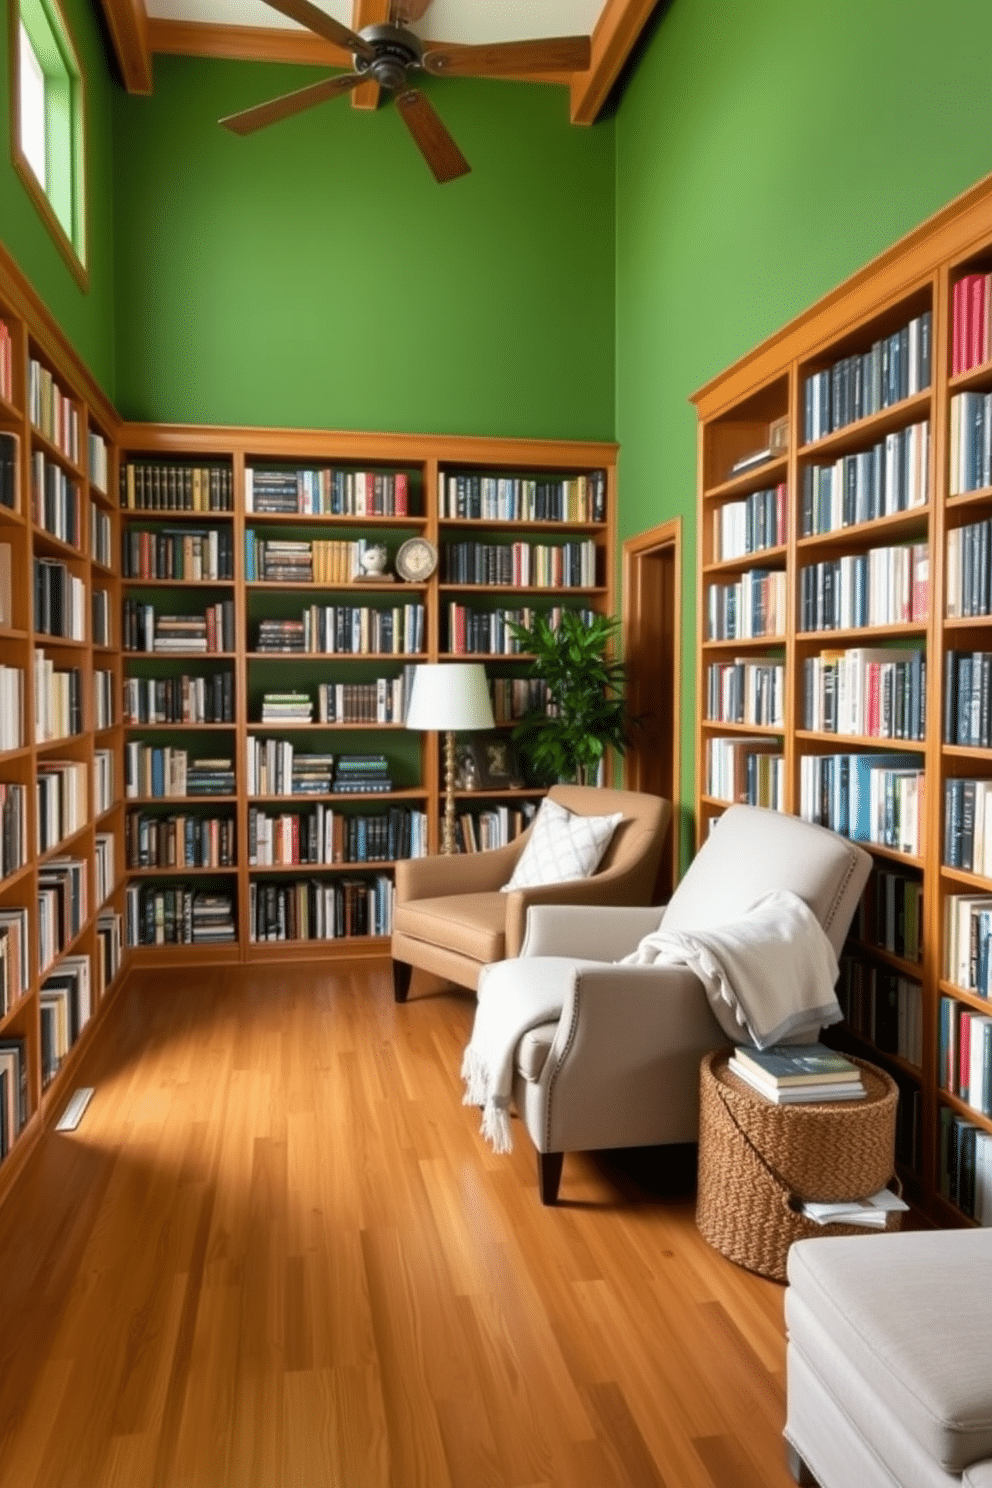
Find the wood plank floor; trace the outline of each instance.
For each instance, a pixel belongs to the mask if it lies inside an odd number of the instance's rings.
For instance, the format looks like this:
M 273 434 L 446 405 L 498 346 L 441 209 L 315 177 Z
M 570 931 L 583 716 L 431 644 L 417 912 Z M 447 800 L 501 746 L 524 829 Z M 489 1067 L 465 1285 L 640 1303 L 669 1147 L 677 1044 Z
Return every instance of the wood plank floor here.
M 584 1488 L 785 1488 L 783 1291 L 711 1252 L 694 1229 L 692 1196 L 665 1178 L 661 1160 L 567 1156 L 558 1209 L 539 1205 L 532 1148 L 518 1125 L 513 1155 L 496 1158 L 481 1141 L 476 1111 L 462 1106 L 458 1071 L 475 999 L 417 982 L 406 1007 L 394 1007 L 386 962 L 342 967 L 241 968 L 144 975 L 120 994 L 82 1078 L 97 1091 L 77 1133 L 46 1135 L 0 1215 L 0 1485 L 9 1488 Z

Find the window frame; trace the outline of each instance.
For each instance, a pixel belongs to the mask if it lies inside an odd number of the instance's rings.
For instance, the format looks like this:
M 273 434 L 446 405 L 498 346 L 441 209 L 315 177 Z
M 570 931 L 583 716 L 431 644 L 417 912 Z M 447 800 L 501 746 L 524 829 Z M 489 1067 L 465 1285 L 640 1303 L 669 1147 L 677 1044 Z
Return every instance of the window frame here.
M 46 186 L 39 181 L 21 146 L 21 107 L 20 88 L 22 0 L 9 0 L 10 113 L 11 156 L 14 168 L 39 212 L 60 253 L 81 289 L 88 292 L 88 215 L 86 209 L 86 109 L 85 80 L 72 34 L 59 0 L 29 0 L 29 4 L 42 15 L 51 35 L 46 50 L 57 49 L 58 65 L 50 72 L 45 55 L 37 56 L 46 78 Z M 24 25 L 36 56 L 40 49 L 27 21 Z M 64 68 L 64 76 L 56 76 L 54 94 L 50 90 L 53 72 Z M 64 226 L 63 216 L 71 223 L 71 231 Z M 68 173 L 62 166 L 68 157 Z

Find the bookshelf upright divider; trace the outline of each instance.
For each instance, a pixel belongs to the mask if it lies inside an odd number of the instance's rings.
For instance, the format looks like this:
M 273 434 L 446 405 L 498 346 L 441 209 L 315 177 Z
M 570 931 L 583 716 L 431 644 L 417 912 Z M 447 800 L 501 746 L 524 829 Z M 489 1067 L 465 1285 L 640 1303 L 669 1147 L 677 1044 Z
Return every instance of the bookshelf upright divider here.
M 875 860 L 868 890 L 844 956 L 839 991 L 846 1018 L 840 1037 L 890 1070 L 901 1090 L 897 1161 L 908 1191 L 936 1223 L 992 1223 L 992 772 L 992 181 L 990 177 L 964 194 L 699 391 L 699 645 L 697 819 L 702 837 L 731 799 L 750 799 L 817 820 L 863 842 Z M 709 632 L 726 613 L 734 635 L 760 553 L 715 561 L 716 512 L 733 532 L 737 504 L 780 477 L 786 483 L 787 536 L 765 559 L 785 597 L 785 620 L 778 635 L 723 640 Z M 771 725 L 738 722 L 741 695 L 750 700 L 762 663 L 781 661 L 782 705 Z M 767 755 L 780 755 L 777 798 L 769 799 Z M 718 585 L 739 585 L 727 600 Z M 763 613 L 759 600 L 744 629 Z

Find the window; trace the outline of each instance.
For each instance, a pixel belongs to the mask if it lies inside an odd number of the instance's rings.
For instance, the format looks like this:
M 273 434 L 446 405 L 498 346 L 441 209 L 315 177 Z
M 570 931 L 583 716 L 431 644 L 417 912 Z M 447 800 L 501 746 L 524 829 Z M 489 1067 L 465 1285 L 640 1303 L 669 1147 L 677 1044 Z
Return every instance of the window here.
M 13 157 L 21 178 L 34 199 L 82 288 L 87 285 L 85 265 L 84 110 L 82 74 L 70 32 L 57 0 L 11 0 L 12 79 L 17 79 L 12 94 Z

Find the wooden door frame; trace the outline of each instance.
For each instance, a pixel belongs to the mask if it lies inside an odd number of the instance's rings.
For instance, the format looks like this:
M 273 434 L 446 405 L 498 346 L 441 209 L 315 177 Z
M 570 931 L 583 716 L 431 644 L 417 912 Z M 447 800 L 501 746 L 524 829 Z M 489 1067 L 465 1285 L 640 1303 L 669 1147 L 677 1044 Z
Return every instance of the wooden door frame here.
M 672 710 L 671 727 L 671 759 L 673 816 L 669 839 L 672 887 L 679 882 L 681 862 L 681 813 L 682 647 L 682 517 L 676 517 L 625 540 L 622 547 L 622 640 L 624 655 L 630 654 L 641 611 L 635 597 L 639 594 L 641 566 L 647 558 L 664 553 L 672 564 L 671 625 Z M 630 789 L 641 789 L 640 762 L 635 738 L 625 756 L 625 782 Z

